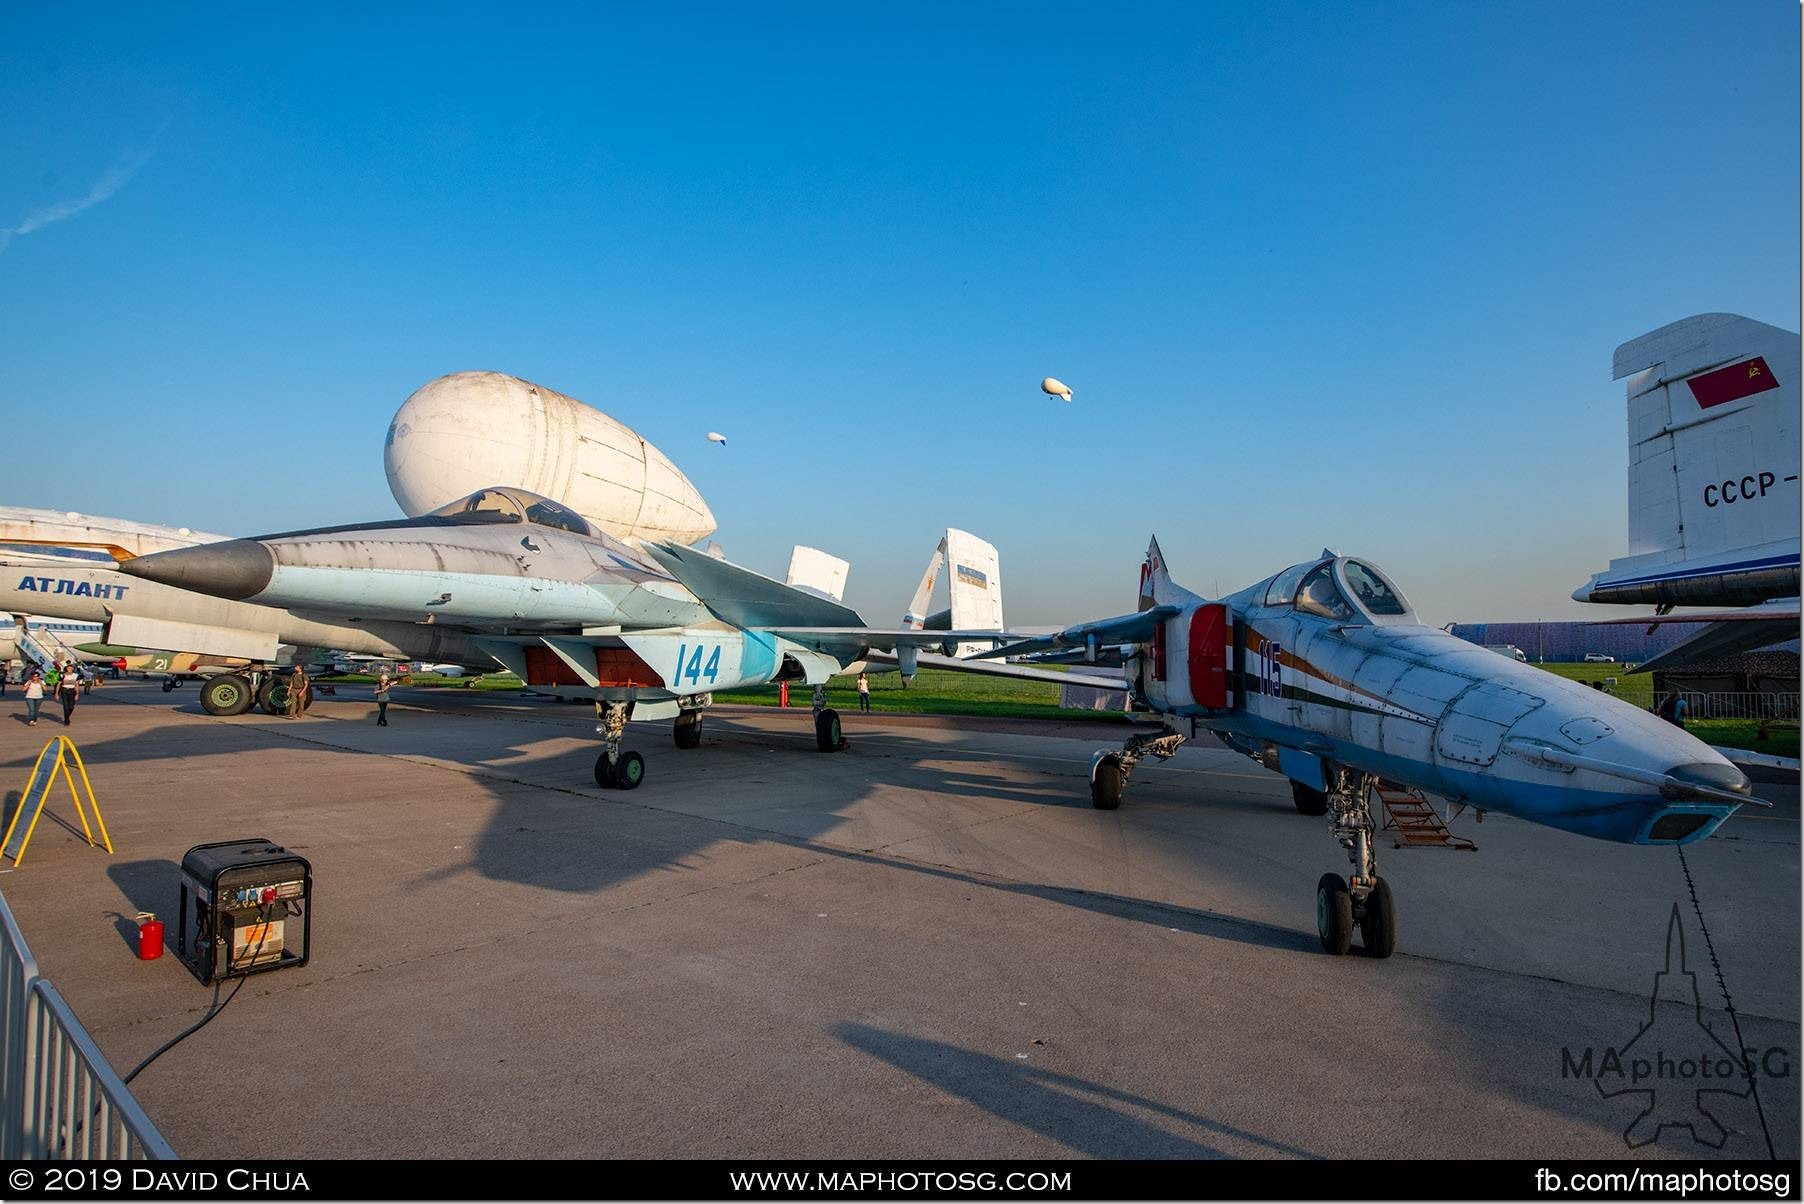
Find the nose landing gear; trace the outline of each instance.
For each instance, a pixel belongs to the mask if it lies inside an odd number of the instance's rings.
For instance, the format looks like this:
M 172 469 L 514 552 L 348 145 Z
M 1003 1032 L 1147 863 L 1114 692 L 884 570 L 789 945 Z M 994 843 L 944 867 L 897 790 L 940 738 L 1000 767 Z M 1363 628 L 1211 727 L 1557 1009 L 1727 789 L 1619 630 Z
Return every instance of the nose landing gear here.
M 636 788 L 644 779 L 646 769 L 644 757 L 636 751 L 621 752 L 629 704 L 622 702 L 597 702 L 598 730 L 603 737 L 604 747 L 595 764 L 595 779 L 601 788 L 629 790 Z
M 1354 869 L 1350 881 L 1335 873 L 1324 874 L 1317 884 L 1318 935 L 1325 951 L 1339 956 L 1348 952 L 1356 924 L 1367 954 L 1384 959 L 1394 952 L 1396 941 L 1395 901 L 1389 885 L 1377 875 L 1371 797 L 1378 783 L 1377 776 L 1340 768 L 1326 797 L 1330 832 L 1346 851 Z
M 826 707 L 825 685 L 816 685 L 814 689 L 812 702 L 817 748 L 821 752 L 845 751 L 850 746 L 843 734 L 840 718 L 836 710 Z

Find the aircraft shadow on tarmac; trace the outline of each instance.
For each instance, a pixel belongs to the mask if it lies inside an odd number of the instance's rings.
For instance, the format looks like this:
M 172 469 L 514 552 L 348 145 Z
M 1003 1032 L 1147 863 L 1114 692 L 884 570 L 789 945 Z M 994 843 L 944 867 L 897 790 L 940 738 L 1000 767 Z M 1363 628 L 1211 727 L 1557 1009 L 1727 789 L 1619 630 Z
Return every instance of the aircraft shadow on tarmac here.
M 681 870 L 720 842 L 789 845 L 840 858 L 1036 898 L 1095 913 L 1272 949 L 1309 953 L 1315 946 L 1314 934 L 1188 906 L 1063 885 L 1019 881 L 930 864 L 831 840 L 852 809 L 867 801 L 886 775 L 854 754 L 826 757 L 813 750 L 811 735 L 724 724 L 711 725 L 700 749 L 687 753 L 653 743 L 668 740 L 667 725 L 631 725 L 629 742 L 656 752 L 653 779 L 632 793 L 603 790 L 592 782 L 593 747 L 547 753 L 537 742 L 587 735 L 587 723 L 534 721 L 546 733 L 523 740 L 503 730 L 516 715 L 485 708 L 442 715 L 415 711 L 377 736 L 367 723 L 356 721 L 179 722 L 81 746 L 91 768 L 114 762 L 149 762 L 255 751 L 312 751 L 327 759 L 318 772 L 354 781 L 363 771 L 338 756 L 431 758 L 431 751 L 408 743 L 405 724 L 468 723 L 474 728 L 459 769 L 447 769 L 480 786 L 496 803 L 466 862 L 421 875 L 429 883 L 472 871 L 486 878 L 563 892 L 595 893 L 659 870 Z M 1079 782 L 1060 775 L 1041 785 L 997 780 L 975 767 L 996 760 L 943 742 L 911 739 L 891 731 L 885 734 L 883 760 L 936 767 L 935 798 L 1089 810 Z M 174 891 L 177 869 L 167 862 L 115 866 L 115 880 L 135 910 L 173 913 Z M 776 792 L 770 805 L 752 811 L 710 807 L 710 780 L 768 781 Z M 781 784 L 824 765 L 842 774 L 846 792 L 836 800 L 817 791 L 786 800 Z M 412 805 L 430 808 L 431 782 L 426 777 Z M 253 819 L 245 830 L 280 839 L 262 819 Z M 193 699 L 177 704 L 180 713 L 202 716 Z M 1290 808 L 1264 803 L 1282 823 Z M 973 763 L 971 772 L 946 772 L 963 761 Z M 195 831 L 193 840 L 217 839 L 217 833 Z M 433 746 L 445 747 L 441 729 Z
M 1246 1151 L 1222 1150 L 1182 1130 L 1253 1145 L 1268 1154 L 1293 1158 L 1316 1158 L 1315 1154 L 1226 1123 L 1084 1079 L 934 1041 L 859 1024 L 837 1024 L 835 1034 L 849 1046 L 1002 1119 L 1091 1157 L 1203 1159 L 1245 1156 Z M 1171 1124 L 1169 1129 L 1142 1118 L 1147 1114 Z

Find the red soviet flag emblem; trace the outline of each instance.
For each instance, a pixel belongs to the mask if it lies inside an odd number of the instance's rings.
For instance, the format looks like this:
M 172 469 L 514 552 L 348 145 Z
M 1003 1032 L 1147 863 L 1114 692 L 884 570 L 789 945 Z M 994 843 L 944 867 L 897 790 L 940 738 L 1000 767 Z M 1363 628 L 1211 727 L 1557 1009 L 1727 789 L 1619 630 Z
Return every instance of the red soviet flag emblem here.
M 1701 408 L 1707 409 L 1778 387 L 1779 383 L 1772 374 L 1763 357 L 1757 357 L 1692 377 L 1687 383 Z

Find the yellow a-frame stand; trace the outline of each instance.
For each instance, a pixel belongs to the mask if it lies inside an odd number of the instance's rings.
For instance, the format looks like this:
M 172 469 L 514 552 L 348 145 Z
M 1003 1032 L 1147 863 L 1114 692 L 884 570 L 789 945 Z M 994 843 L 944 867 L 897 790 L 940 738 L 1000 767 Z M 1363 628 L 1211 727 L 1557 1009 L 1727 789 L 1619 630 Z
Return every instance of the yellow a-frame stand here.
M 84 792 L 99 831 L 100 843 L 110 855 L 114 851 L 79 751 L 71 740 L 60 735 L 53 738 L 40 753 L 13 817 L 0 844 L 0 854 L 19 865 L 60 770 L 70 789 L 89 847 L 98 847 L 82 801 Z M 30 818 L 21 831 L 21 821 L 29 812 Z M 80 789 L 76 786 L 75 773 L 79 773 Z M 72 759 L 75 772 L 69 768 Z

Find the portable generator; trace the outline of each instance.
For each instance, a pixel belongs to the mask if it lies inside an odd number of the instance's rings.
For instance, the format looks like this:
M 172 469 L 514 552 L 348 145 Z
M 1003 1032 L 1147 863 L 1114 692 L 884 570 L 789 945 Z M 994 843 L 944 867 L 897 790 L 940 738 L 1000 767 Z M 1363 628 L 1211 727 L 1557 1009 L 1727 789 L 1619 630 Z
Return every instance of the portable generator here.
M 178 921 L 178 955 L 202 983 L 303 964 L 309 959 L 312 880 L 310 862 L 264 838 L 203 844 L 190 849 L 182 859 Z

